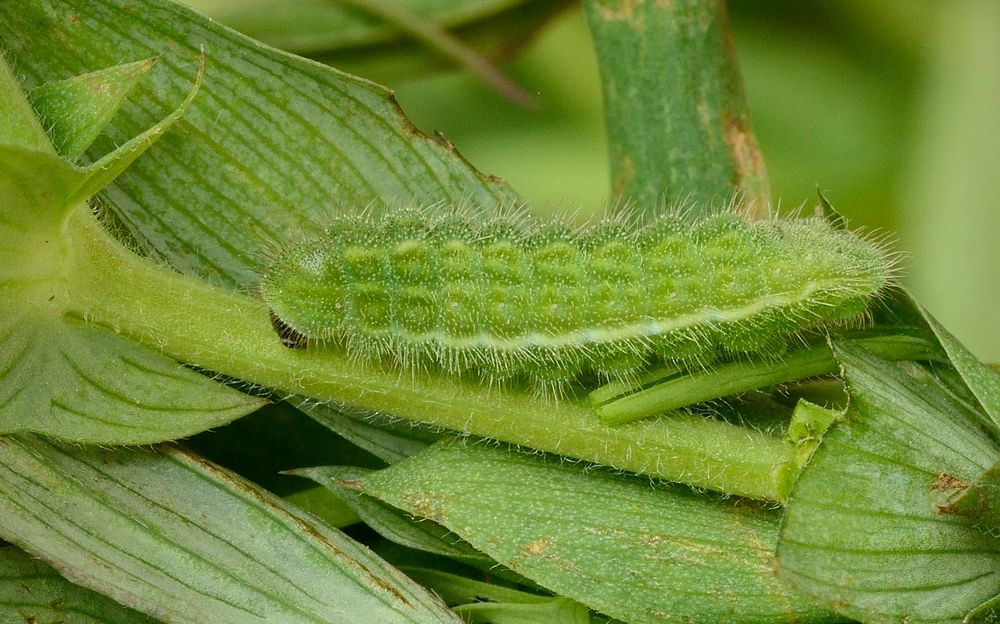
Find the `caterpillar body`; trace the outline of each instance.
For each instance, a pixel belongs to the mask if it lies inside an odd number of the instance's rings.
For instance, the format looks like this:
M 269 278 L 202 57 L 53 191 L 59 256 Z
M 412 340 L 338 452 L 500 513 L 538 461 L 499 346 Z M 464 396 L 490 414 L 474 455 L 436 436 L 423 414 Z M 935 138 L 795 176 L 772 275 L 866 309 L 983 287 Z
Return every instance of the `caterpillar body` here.
M 892 263 L 880 245 L 818 218 L 752 221 L 729 211 L 691 223 L 672 213 L 646 219 L 613 216 L 582 226 L 534 217 L 520 211 L 481 213 L 430 208 L 406 208 L 381 214 L 336 216 L 322 235 L 293 244 L 277 254 L 262 278 L 261 293 L 271 311 L 272 323 L 287 346 L 301 346 L 307 341 L 336 342 L 354 356 L 415 369 L 435 367 L 453 374 L 478 376 L 491 382 L 525 378 L 542 394 L 558 394 L 582 374 L 593 373 L 605 379 L 627 379 L 654 360 L 688 366 L 711 361 L 718 355 L 779 355 L 787 341 L 806 330 L 857 319 L 891 279 Z

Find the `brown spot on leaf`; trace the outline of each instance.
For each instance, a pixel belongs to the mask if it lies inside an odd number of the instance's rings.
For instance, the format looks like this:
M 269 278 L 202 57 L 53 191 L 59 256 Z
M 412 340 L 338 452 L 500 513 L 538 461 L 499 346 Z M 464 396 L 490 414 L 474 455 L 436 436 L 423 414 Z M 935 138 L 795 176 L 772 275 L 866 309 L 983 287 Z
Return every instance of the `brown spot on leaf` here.
M 427 519 L 440 524 L 445 524 L 446 518 L 435 505 L 433 497 L 421 492 L 417 492 L 406 496 L 402 507 L 410 512 L 414 516 Z
M 541 556 L 548 548 L 550 544 L 548 540 L 544 539 L 539 539 L 527 545 L 524 549 L 524 553 L 529 556 Z
M 360 492 L 362 491 L 363 481 L 359 479 L 347 479 L 333 478 L 332 481 L 346 488 Z
M 931 490 L 935 492 L 952 492 L 968 488 L 972 484 L 949 474 L 941 473 L 935 479 L 931 486 Z

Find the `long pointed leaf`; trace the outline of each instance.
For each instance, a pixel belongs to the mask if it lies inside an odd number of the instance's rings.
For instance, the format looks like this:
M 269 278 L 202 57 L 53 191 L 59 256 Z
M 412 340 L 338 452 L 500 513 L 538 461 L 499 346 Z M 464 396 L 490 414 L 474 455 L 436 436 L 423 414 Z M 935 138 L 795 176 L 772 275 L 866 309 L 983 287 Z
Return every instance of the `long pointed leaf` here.
M 353 484 L 371 471 L 339 467 L 319 467 L 290 471 L 294 475 L 311 479 L 329 489 L 343 500 L 369 526 L 384 537 L 398 544 L 412 549 L 443 556 L 487 570 L 495 565 L 494 561 L 460 540 L 456 540 L 453 533 L 436 523 L 423 521 L 415 522 L 403 512 L 377 499 L 349 488 L 346 484 Z
M 672 619 L 711 622 L 824 621 L 831 615 L 785 587 L 772 575 L 773 548 L 777 538 L 777 513 L 757 506 L 710 499 L 679 488 L 651 487 L 648 480 L 593 470 L 500 447 L 472 446 L 458 440 L 444 440 L 417 455 L 360 480 L 360 490 L 416 515 L 439 522 L 507 567 L 564 596 L 577 600 L 600 612 L 633 624 L 658 623 Z
M 970 352 L 924 308 L 919 307 L 926 321 L 936 335 L 957 370 L 978 400 L 995 425 L 1000 429 L 1000 371 L 981 362 Z
M 33 437 L 0 437 L 0 535 L 48 561 L 70 579 L 167 622 L 199 624 L 241 624 L 270 622 L 324 624 L 385 622 L 457 624 L 461 621 L 438 601 L 357 543 L 219 468 L 178 448 L 115 451 L 63 446 Z
M 0 54 L 0 144 L 16 146 L 20 148 L 54 154 L 54 149 L 42 126 L 38 120 L 16 78 L 15 73 Z

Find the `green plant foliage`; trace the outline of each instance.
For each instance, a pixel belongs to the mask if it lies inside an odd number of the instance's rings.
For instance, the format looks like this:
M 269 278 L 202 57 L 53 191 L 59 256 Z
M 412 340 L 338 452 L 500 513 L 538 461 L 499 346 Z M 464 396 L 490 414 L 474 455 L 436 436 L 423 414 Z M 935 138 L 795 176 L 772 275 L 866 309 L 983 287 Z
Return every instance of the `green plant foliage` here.
M 995 534 L 1000 531 L 1000 460 L 980 475 L 972 482 L 966 482 L 961 480 L 949 481 L 946 488 L 941 489 L 941 501 L 936 506 L 941 513 L 961 515 L 972 519 L 980 524 L 982 528 Z
M 0 269 L 0 287 L 8 301 L 0 311 L 0 408 L 0 432 L 37 431 L 74 441 L 108 443 L 145 443 L 186 436 L 249 413 L 263 404 L 262 400 L 243 395 L 180 366 L 149 347 L 135 344 L 105 329 L 96 328 L 71 313 L 75 301 L 72 255 L 65 233 L 66 222 L 83 200 L 124 169 L 181 116 L 190 99 L 160 122 L 87 168 L 78 167 L 55 155 L 46 138 L 7 136 L 14 144 L 0 144 L 0 190 L 5 216 L 0 222 L 0 247 L 9 259 Z M 42 102 L 59 112 L 63 96 L 81 106 L 71 119 L 80 123 L 78 130 L 69 130 L 70 117 L 51 124 L 65 150 L 88 143 L 109 117 L 106 107 L 86 105 L 100 99 L 105 89 L 80 89 L 76 82 L 66 82 L 43 91 Z M 105 72 L 91 81 L 108 83 L 112 109 L 135 83 L 134 66 L 121 73 Z M 38 121 L 33 112 L 23 109 L 18 124 L 29 129 Z M 7 84 L 13 102 L 20 96 L 16 84 Z
M 30 87 L 107 67 L 109 59 L 133 61 L 160 55 L 143 84 L 93 147 L 99 152 L 138 134 L 164 116 L 195 81 L 202 46 L 207 56 L 203 87 L 174 132 L 102 193 L 102 202 L 139 246 L 183 272 L 231 286 L 250 286 L 258 280 L 256 260 L 272 240 L 282 240 L 290 233 L 319 232 L 333 207 L 359 208 L 372 202 L 469 202 L 486 206 L 508 203 L 515 197 L 503 184 L 480 174 L 459 158 L 452 147 L 417 133 L 395 105 L 390 92 L 371 83 L 256 45 L 239 35 L 168 2 L 148 2 L 142 11 L 121 12 L 116 2 L 54 3 L 39 1 L 0 4 L 0 21 L 11 34 L 4 47 Z
M 0 621 L 45 624 L 58 622 L 62 624 L 155 624 L 157 620 L 125 607 L 106 597 L 70 582 L 47 564 L 12 546 L 0 547 Z
M 264 622 L 357 624 L 375 621 L 421 624 L 462 622 L 436 599 L 359 544 L 243 480 L 188 452 L 170 446 L 151 450 L 114 451 L 62 446 L 35 437 L 0 437 L 0 535 L 57 566 L 69 578 L 164 621 L 197 624 Z
M 32 106 L 39 115 L 57 151 L 66 158 L 73 159 L 79 156 L 87 149 L 110 122 L 130 93 L 139 83 L 155 62 L 155 58 L 115 66 L 63 80 L 44 84 L 33 90 L 29 95 Z
M 166 0 L 0 1 L 0 615 L 117 623 L 990 622 L 1000 609 L 997 466 L 1000 454 L 1000 380 L 904 293 L 886 289 L 893 256 L 842 229 L 843 221 L 823 198 L 822 237 L 804 235 L 802 222 L 704 217 L 741 191 L 744 204 L 767 197 L 767 181 L 751 132 L 721 0 L 637 3 L 626 0 L 588 0 L 586 8 L 603 68 L 617 194 L 656 210 L 664 199 L 693 199 L 698 206 L 664 226 L 683 229 L 676 242 L 705 262 L 648 263 L 673 230 L 653 240 L 613 219 L 585 231 L 566 226 L 539 244 L 514 223 L 495 219 L 490 230 L 451 219 L 478 251 L 444 267 L 442 248 L 422 267 L 410 262 L 445 221 L 407 220 L 407 215 L 499 214 L 522 202 L 504 182 L 475 170 L 443 136 L 420 134 L 396 106 L 392 92 L 364 80 L 262 45 Z M 604 354 L 590 344 L 552 358 L 542 350 L 525 355 L 533 377 L 574 382 L 559 400 L 541 400 L 525 383 L 484 384 L 473 375 L 506 364 L 495 352 L 483 361 L 447 368 L 463 352 L 426 353 L 379 344 L 379 355 L 324 342 L 322 330 L 304 350 L 273 330 L 295 322 L 260 287 L 279 250 L 308 240 L 299 267 L 312 251 L 342 261 L 353 271 L 375 257 L 377 285 L 413 278 L 408 295 L 452 271 L 488 275 L 492 292 L 521 270 L 558 269 L 554 279 L 529 292 L 518 312 L 492 321 L 521 323 L 537 338 L 568 319 L 550 316 L 548 292 L 572 286 L 559 276 L 577 271 L 587 318 L 555 336 L 582 343 L 607 318 L 630 321 L 683 311 L 608 287 L 688 273 L 706 296 L 690 327 L 691 338 L 712 353 L 661 358 L 668 363 L 651 371 L 658 347 L 630 334 L 631 348 Z M 404 53 L 398 37 L 417 37 L 439 49 L 411 59 L 425 70 L 451 44 L 433 41 L 443 24 L 467 33 L 490 54 L 511 34 L 533 30 L 563 0 L 414 0 L 398 8 L 357 1 L 245 4 L 250 29 L 270 13 L 281 21 L 272 34 L 321 55 L 345 52 L 364 64 Z M 861 258 L 865 274 L 789 303 L 782 314 L 731 327 L 732 298 L 793 297 L 803 275 L 842 268 Z M 468 329 L 458 317 L 483 313 L 469 280 L 447 283 L 453 299 L 434 302 L 450 339 Z M 349 241 L 361 254 L 316 246 L 335 215 L 363 213 L 353 223 L 366 231 Z M 411 579 L 332 526 L 342 526 L 389 561 L 420 566 Z M 377 297 L 350 302 L 361 318 L 386 312 Z M 254 410 L 265 401 L 240 387 L 279 403 L 217 433 L 206 432 Z M 189 445 L 116 449 L 199 434 Z M 537 262 L 560 241 L 572 252 L 558 263 Z M 775 325 L 807 340 L 786 352 Z M 387 299 L 394 314 L 419 312 L 408 298 Z M 786 259 L 768 254 L 763 241 L 797 253 Z M 339 272 L 341 262 L 317 262 L 326 274 Z M 53 566 L 30 565 L 18 547 Z M 621 363 L 615 357 L 641 351 L 640 362 Z M 363 247 L 377 238 L 407 245 Z M 211 462 L 224 461 L 256 484 Z M 325 486 L 302 491 L 305 476 Z
M 406 514 L 374 498 L 358 492 L 353 486 L 370 472 L 356 468 L 319 467 L 293 471 L 289 473 L 308 478 L 322 485 L 339 497 L 368 525 L 384 537 L 400 545 L 416 550 L 443 556 L 483 569 L 491 569 L 496 565 L 495 561 L 477 551 L 466 543 L 456 539 L 447 529 L 433 522 L 414 523 Z
M 1000 429 L 1000 372 L 997 368 L 982 363 L 963 346 L 957 339 L 923 308 L 916 304 L 929 326 L 934 332 L 949 357 L 950 361 L 996 427 Z
M 329 196 L 346 205 L 441 200 L 456 206 L 464 201 L 487 208 L 512 202 L 514 196 L 497 181 L 475 172 L 447 145 L 417 134 L 400 114 L 388 93 L 366 82 L 272 51 L 248 45 L 245 39 L 174 6 L 150 2 L 164 21 L 155 23 L 101 4 L 48 6 L 40 0 L 0 15 L 14 34 L 8 51 L 31 83 L 92 69 L 53 40 L 76 42 L 97 58 L 144 58 L 160 53 L 144 84 L 91 149 L 100 155 L 106 142 L 137 134 L 161 115 L 176 126 L 123 175 L 109 168 L 87 190 L 94 193 L 114 178 L 99 198 L 119 234 L 185 273 L 229 286 L 257 281 L 254 256 L 285 232 L 318 230 L 329 212 Z M 288 393 L 299 393 L 593 461 L 743 495 L 779 500 L 793 474 L 782 439 L 696 416 L 661 419 L 626 428 L 603 427 L 586 404 L 568 401 L 540 410 L 532 394 L 511 392 L 500 401 L 489 387 L 429 374 L 404 380 L 396 373 L 327 351 L 287 353 L 266 326 L 267 313 L 259 303 L 241 293 L 226 292 L 139 261 L 81 213 L 68 235 L 77 264 L 90 266 L 76 271 L 74 313 L 122 332 L 185 363 Z M 183 123 L 164 104 L 199 82 L 194 57 L 203 45 L 211 54 L 198 95 L 185 101 Z M 154 137 L 146 133 L 124 145 L 146 147 Z M 294 98 L 282 87 L 295 84 Z M 128 31 L 129 38 L 105 35 Z
M 362 48 L 361 53 L 376 57 L 386 49 L 406 38 L 406 31 L 351 2 L 329 2 L 325 0 L 300 0 L 277 5 L 267 0 L 188 0 L 183 3 L 243 33 L 274 46 L 307 56 L 328 56 L 339 51 Z M 519 37 L 525 37 L 543 22 L 532 5 L 544 5 L 550 11 L 561 4 L 557 2 L 526 2 L 522 0 L 404 0 L 397 3 L 398 7 L 420 18 L 431 20 L 452 30 L 466 31 L 477 27 L 488 26 L 487 32 L 501 31 L 508 41 L 518 36 L 514 32 L 521 31 Z M 434 56 L 426 51 L 407 49 L 408 54 L 419 56 L 424 63 L 431 64 Z M 516 19 L 526 13 L 535 19 Z
M 960 622 L 971 609 L 994 596 L 1000 587 L 1000 540 L 975 519 L 943 512 L 938 506 L 940 494 L 953 488 L 954 482 L 971 482 L 1000 458 L 1000 447 L 978 428 L 978 417 L 940 388 L 922 384 L 892 365 L 844 342 L 834 347 L 843 367 L 852 403 L 843 421 L 833 426 L 800 477 L 785 510 L 778 553 L 781 576 L 836 611 L 863 621 Z
M 739 505 L 711 499 L 680 488 L 650 487 L 649 481 L 563 463 L 554 458 L 545 459 L 503 447 L 486 447 L 453 440 L 440 442 L 423 453 L 359 480 L 360 490 L 417 516 L 439 522 L 507 567 L 560 594 L 579 601 L 600 612 L 636 624 L 694 617 L 707 621 L 771 622 L 780 621 L 828 621 L 831 615 L 806 602 L 772 577 L 773 547 L 777 538 L 778 513 L 752 504 Z

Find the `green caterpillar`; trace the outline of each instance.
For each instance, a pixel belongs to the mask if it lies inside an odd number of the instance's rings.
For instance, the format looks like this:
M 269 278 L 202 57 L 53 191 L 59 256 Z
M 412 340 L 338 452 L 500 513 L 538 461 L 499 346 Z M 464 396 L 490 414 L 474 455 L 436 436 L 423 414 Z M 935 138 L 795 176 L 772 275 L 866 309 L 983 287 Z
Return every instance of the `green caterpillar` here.
M 543 394 L 557 394 L 584 373 L 612 380 L 627 379 L 655 360 L 688 365 L 707 363 L 719 355 L 773 356 L 804 330 L 858 319 L 891 279 L 892 261 L 880 245 L 818 218 L 754 221 L 728 212 L 691 223 L 671 213 L 644 220 L 614 215 L 584 226 L 533 217 L 521 211 L 481 213 L 430 208 L 406 208 L 384 213 L 335 217 L 323 235 L 290 245 L 275 256 L 260 285 L 275 327 L 286 346 L 304 346 L 307 341 L 335 342 L 356 357 L 416 369 L 434 367 L 453 374 L 476 375 L 492 383 L 524 378 Z

